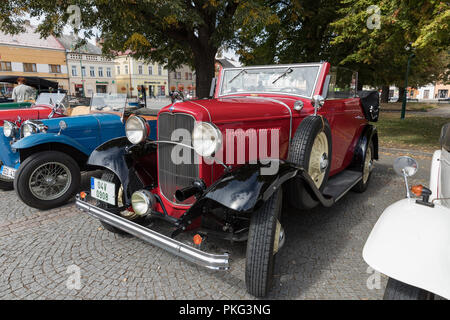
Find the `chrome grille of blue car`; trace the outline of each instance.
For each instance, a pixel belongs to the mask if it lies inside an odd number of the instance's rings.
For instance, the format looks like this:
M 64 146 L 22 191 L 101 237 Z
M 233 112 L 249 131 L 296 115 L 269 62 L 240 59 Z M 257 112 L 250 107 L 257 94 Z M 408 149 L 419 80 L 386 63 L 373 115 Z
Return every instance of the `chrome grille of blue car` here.
M 195 199 L 191 198 L 181 203 L 176 200 L 174 195 L 176 190 L 186 187 L 191 186 L 193 181 L 199 176 L 198 164 L 194 163 L 195 151 L 184 147 L 183 152 L 187 152 L 191 161 L 189 163 L 175 164 L 172 160 L 172 150 L 177 147 L 175 144 L 159 143 L 158 146 L 159 186 L 162 194 L 170 201 L 177 204 L 192 204 Z M 192 133 L 194 127 L 195 121 L 194 117 L 190 115 L 181 113 L 170 113 L 166 112 L 159 115 L 158 120 L 158 141 L 171 141 L 174 130 L 179 129 L 185 129 L 187 132 Z M 184 139 L 181 143 L 192 146 L 191 137 L 189 133 L 188 139 Z

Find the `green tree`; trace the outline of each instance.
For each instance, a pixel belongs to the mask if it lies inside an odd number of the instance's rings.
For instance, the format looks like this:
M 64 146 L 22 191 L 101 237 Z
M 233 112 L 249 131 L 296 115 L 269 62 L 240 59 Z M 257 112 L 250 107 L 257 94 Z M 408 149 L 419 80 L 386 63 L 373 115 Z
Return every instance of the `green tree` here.
M 0 9 L 1 30 L 12 33 L 21 31 L 22 15 L 26 13 L 33 17 L 45 17 L 38 29 L 43 37 L 52 33 L 59 35 L 67 23 L 73 20 L 73 12 L 67 10 L 70 5 L 77 5 L 81 13 L 81 20 L 75 31 L 83 30 L 87 38 L 93 37 L 96 29 L 100 31 L 103 41 L 103 50 L 106 55 L 116 51 L 131 50 L 134 57 L 165 63 L 171 70 L 184 63 L 190 64 L 196 71 L 196 84 L 197 94 L 200 98 L 208 96 L 210 84 L 214 74 L 215 55 L 220 47 L 233 40 L 240 29 L 252 28 L 277 23 L 277 18 L 272 14 L 270 9 L 265 7 L 263 1 L 253 0 L 249 1 L 227 0 L 173 0 L 169 1 L 155 0 L 77 0 L 73 1 L 63 0 L 17 0 L 13 1 L 1 1 Z
M 234 45 L 236 51 L 240 54 L 242 63 L 250 65 L 259 64 L 313 62 L 323 60 L 329 60 L 334 55 L 331 50 L 330 41 L 334 36 L 329 24 L 338 18 L 337 11 L 343 6 L 340 0 L 296 0 L 274 1 L 267 0 L 266 5 L 278 16 L 279 24 L 261 25 L 261 29 L 254 28 L 245 33 L 240 33 L 238 38 Z
M 409 82 L 411 86 L 416 87 L 438 80 L 442 80 L 449 60 L 448 52 L 450 41 L 449 23 L 450 13 L 448 4 L 441 1 L 412 1 L 390 0 L 381 1 L 367 0 L 342 0 L 343 7 L 339 11 L 341 18 L 331 24 L 335 36 L 331 42 L 335 52 L 346 53 L 340 60 L 340 64 L 360 70 L 360 79 L 364 84 L 387 88 L 391 83 L 401 88 L 404 84 L 406 65 L 411 52 L 405 49 L 408 45 L 412 45 L 415 57 L 412 61 Z M 369 10 L 372 5 L 377 5 L 378 10 Z M 378 18 L 379 25 L 376 24 Z

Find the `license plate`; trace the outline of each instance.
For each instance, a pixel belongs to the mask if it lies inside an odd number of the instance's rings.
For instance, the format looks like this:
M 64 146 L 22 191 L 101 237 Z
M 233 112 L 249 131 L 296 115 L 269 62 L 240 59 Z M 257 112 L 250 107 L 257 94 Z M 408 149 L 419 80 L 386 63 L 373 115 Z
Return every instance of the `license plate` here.
M 10 167 L 4 166 L 2 166 L 0 171 L 1 175 L 10 179 L 14 179 L 15 175 L 16 169 Z
M 116 204 L 115 193 L 115 184 L 110 182 L 105 181 L 95 178 L 91 177 L 91 196 L 96 199 L 109 204 L 114 205 Z

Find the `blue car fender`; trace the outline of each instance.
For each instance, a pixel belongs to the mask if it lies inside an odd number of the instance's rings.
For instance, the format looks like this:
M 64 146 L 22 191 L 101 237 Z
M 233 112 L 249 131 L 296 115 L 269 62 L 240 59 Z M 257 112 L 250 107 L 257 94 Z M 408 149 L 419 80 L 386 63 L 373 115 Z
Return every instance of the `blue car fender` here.
M 19 153 L 17 152 L 13 152 L 12 148 L 11 147 L 11 138 L 8 138 L 4 136 L 3 131 L 3 127 L 0 127 L 0 161 L 2 165 L 6 165 L 6 166 L 14 168 L 19 165 Z
M 56 133 L 37 133 L 39 134 L 34 134 L 24 138 L 18 141 L 12 145 L 13 148 L 19 150 L 26 149 L 49 143 L 59 143 L 67 145 L 77 149 L 81 152 L 88 156 L 93 151 L 82 145 L 72 138 L 62 134 L 60 135 Z

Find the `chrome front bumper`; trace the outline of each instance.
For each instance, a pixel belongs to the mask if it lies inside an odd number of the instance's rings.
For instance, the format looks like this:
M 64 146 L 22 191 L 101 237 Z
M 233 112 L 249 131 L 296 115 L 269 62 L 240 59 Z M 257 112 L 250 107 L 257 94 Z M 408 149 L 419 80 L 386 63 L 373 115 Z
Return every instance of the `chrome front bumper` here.
M 90 204 L 83 200 L 77 197 L 76 202 L 76 207 L 93 217 L 103 221 L 113 226 L 139 238 L 162 249 L 196 264 L 214 270 L 229 270 L 229 253 L 219 254 L 213 254 L 207 253 L 154 231 L 144 227 L 131 221 Z

